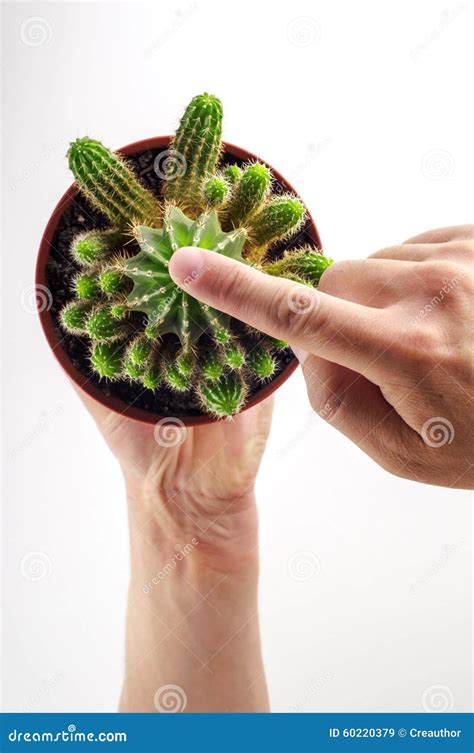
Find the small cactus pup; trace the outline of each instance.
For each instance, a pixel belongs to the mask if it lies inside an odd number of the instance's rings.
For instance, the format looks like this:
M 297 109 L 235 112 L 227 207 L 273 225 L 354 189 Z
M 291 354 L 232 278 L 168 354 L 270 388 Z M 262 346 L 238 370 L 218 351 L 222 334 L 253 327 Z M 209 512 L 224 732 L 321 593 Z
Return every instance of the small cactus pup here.
M 269 245 L 278 240 L 282 240 L 294 234 L 303 224 L 306 218 L 306 211 L 301 201 L 296 197 L 290 195 L 286 196 L 279 196 L 271 198 L 251 220 L 251 239 L 254 244 L 262 249 L 263 256 Z
M 271 182 L 271 174 L 269 168 L 264 165 L 257 162 L 258 163 L 248 165 L 244 170 L 234 190 L 227 207 L 227 222 L 232 227 L 239 227 L 245 224 L 263 203 L 265 198 L 269 191 Z
M 71 143 L 67 157 L 81 194 L 105 216 L 94 224 L 81 219 L 71 244 L 66 249 L 69 253 L 66 290 L 57 320 L 65 333 L 80 339 L 79 348 L 87 349 L 88 359 L 85 374 L 108 384 L 105 392 L 122 397 L 122 391 L 157 407 L 154 415 L 169 411 L 168 405 L 180 406 L 175 415 L 186 415 L 186 408 L 219 419 L 232 417 L 244 408 L 248 400 L 281 372 L 291 358 L 287 343 L 268 336 L 195 299 L 172 281 L 168 265 L 173 254 L 182 246 L 196 246 L 255 267 L 265 273 L 315 287 L 331 262 L 317 249 L 307 244 L 296 247 L 296 233 L 304 226 L 307 211 L 297 195 L 281 193 L 269 166 L 247 154 L 230 164 L 229 150 L 222 161 L 222 104 L 215 96 L 205 93 L 195 97 L 187 107 L 171 142 L 159 141 L 159 162 L 154 147 L 126 160 L 92 138 L 81 138 Z M 135 166 L 146 181 L 146 187 L 134 172 Z
M 218 176 L 213 176 L 205 181 L 203 191 L 203 197 L 205 204 L 212 208 L 217 208 L 222 206 L 225 202 L 229 194 L 229 183 L 224 177 Z
M 264 264 L 263 269 L 266 273 L 275 276 L 283 277 L 307 284 L 313 286 L 317 286 L 323 273 L 334 261 L 322 255 L 321 251 L 309 246 L 303 247 L 289 251 L 285 251 L 283 257 L 275 261 Z

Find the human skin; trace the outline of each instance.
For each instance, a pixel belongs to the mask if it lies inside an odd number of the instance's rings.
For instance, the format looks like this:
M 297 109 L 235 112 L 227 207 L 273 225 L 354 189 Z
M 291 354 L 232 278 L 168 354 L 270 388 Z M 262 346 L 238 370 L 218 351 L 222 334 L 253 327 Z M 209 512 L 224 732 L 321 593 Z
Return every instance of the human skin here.
M 466 225 L 429 231 L 400 244 L 377 252 L 367 259 L 336 262 L 323 273 L 318 290 L 266 275 L 255 269 L 215 253 L 194 247 L 178 249 L 170 261 L 170 272 L 175 282 L 196 298 L 272 336 L 290 342 L 301 363 L 311 405 L 318 414 L 353 441 L 382 467 L 396 475 L 425 483 L 456 488 L 471 488 L 474 484 L 472 400 L 474 225 Z
M 113 412 L 81 393 L 81 398 L 96 422 L 106 442 L 120 464 L 126 486 L 130 532 L 131 574 L 127 615 L 126 663 L 120 710 L 124 712 L 268 712 L 268 696 L 261 653 L 257 604 L 258 565 L 258 528 L 254 484 L 271 423 L 272 401 L 267 400 L 230 420 L 193 428 L 145 425 Z

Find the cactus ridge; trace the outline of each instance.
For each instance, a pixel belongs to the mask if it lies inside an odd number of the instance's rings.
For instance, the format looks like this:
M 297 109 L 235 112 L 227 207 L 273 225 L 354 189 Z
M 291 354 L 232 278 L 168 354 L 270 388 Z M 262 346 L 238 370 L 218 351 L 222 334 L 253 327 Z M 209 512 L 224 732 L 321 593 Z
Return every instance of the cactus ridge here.
M 261 162 L 219 167 L 222 126 L 222 105 L 218 99 L 206 93 L 194 98 L 185 111 L 169 150 L 168 176 L 161 188 L 166 200 L 163 204 L 141 184 L 124 160 L 93 139 L 77 139 L 68 149 L 69 164 L 82 192 L 113 222 L 109 229 L 83 232 L 72 241 L 71 254 L 80 269 L 72 284 L 74 298 L 60 312 L 61 327 L 73 335 L 91 338 L 90 367 L 100 379 L 136 381 L 149 390 L 165 389 L 185 395 L 192 392 L 198 397 L 202 410 L 216 418 L 230 417 L 241 410 L 246 402 L 250 385 L 263 384 L 274 376 L 288 344 L 234 321 L 227 315 L 195 299 L 172 281 L 168 267 L 172 255 L 182 246 L 196 246 L 257 267 L 263 272 L 315 287 L 331 261 L 309 245 L 285 252 L 280 258 L 267 260 L 266 252 L 273 243 L 292 237 L 305 222 L 306 212 L 300 200 L 292 195 L 272 195 L 272 171 Z M 185 160 L 186 171 L 175 170 L 180 160 Z M 135 243 L 127 242 L 131 233 Z

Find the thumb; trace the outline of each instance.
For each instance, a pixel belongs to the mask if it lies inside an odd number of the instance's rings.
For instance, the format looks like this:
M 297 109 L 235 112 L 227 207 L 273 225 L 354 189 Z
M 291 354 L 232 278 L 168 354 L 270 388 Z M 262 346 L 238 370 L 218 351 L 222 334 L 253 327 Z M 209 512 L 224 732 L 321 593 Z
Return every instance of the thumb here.
M 419 452 L 422 441 L 417 433 L 407 425 L 391 405 L 387 402 L 378 386 L 372 383 L 360 374 L 315 356 L 310 355 L 303 359 L 302 367 L 311 405 L 317 414 L 358 445 L 361 449 L 381 466 L 393 473 L 403 474 L 403 466 Z
M 355 368 L 362 373 L 370 373 L 379 354 L 387 347 L 381 336 L 380 320 L 383 315 L 379 309 L 374 309 L 320 292 L 301 284 L 268 275 L 240 262 L 211 251 L 195 247 L 183 247 L 174 253 L 169 263 L 169 271 L 174 281 L 183 289 L 199 300 L 274 337 L 288 341 L 302 348 L 349 368 Z

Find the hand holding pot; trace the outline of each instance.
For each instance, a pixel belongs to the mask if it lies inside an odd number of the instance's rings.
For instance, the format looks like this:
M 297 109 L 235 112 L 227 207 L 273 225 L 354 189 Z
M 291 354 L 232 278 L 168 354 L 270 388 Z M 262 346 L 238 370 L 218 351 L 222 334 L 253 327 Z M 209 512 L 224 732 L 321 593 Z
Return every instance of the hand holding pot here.
M 323 273 L 318 290 L 271 277 L 250 267 L 205 250 L 193 248 L 179 249 L 172 258 L 169 271 L 176 282 L 195 297 L 277 338 L 289 340 L 301 363 L 313 409 L 357 444 L 380 465 L 396 475 L 418 481 L 456 488 L 470 488 L 474 481 L 474 467 L 470 458 L 472 443 L 472 419 L 467 408 L 472 397 L 473 225 L 433 230 L 364 259 L 335 263 Z
M 181 427 L 176 419 L 160 422 L 154 427 L 114 413 L 80 391 L 79 395 L 92 415 L 111 450 L 120 463 L 126 484 L 130 525 L 131 573 L 127 622 L 126 667 L 120 710 L 126 712 L 181 711 L 268 711 L 268 698 L 260 648 L 257 596 L 258 566 L 258 538 L 254 483 L 270 427 L 272 400 L 264 401 L 233 419 L 193 428 Z

